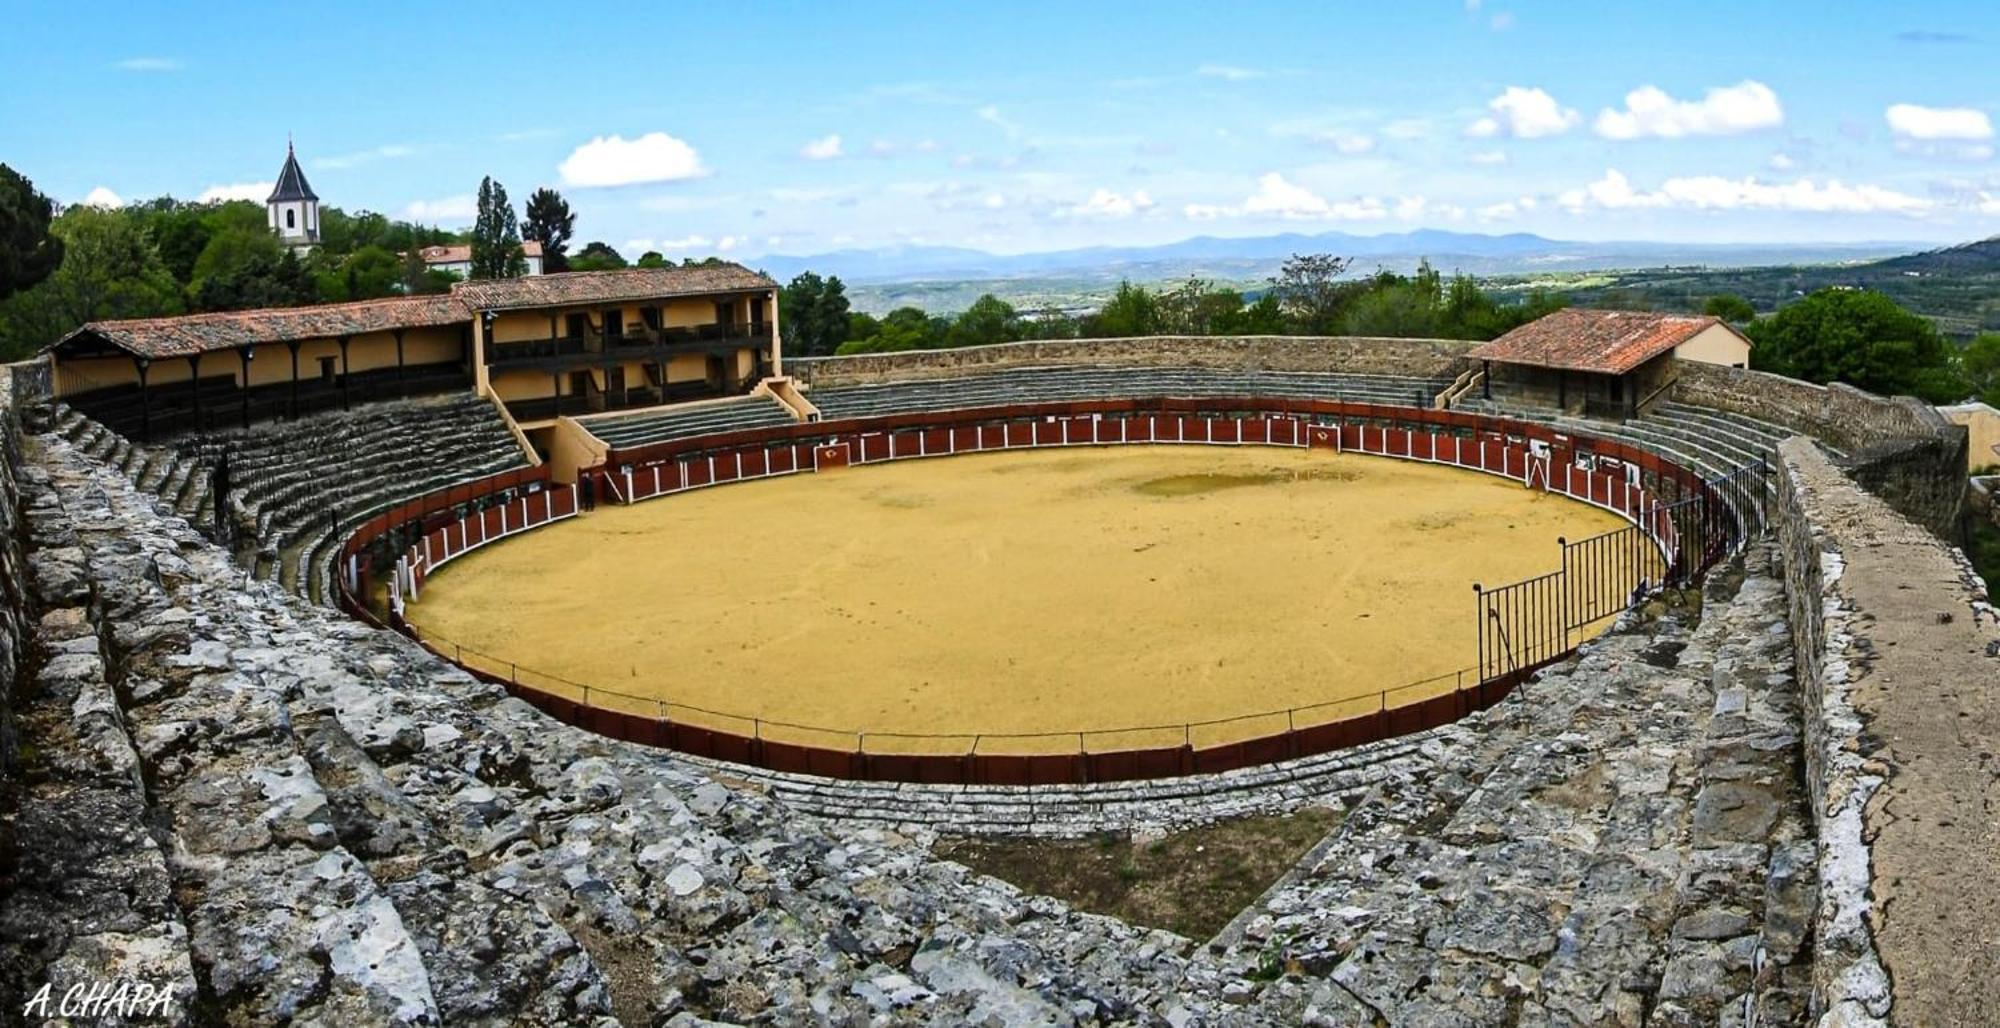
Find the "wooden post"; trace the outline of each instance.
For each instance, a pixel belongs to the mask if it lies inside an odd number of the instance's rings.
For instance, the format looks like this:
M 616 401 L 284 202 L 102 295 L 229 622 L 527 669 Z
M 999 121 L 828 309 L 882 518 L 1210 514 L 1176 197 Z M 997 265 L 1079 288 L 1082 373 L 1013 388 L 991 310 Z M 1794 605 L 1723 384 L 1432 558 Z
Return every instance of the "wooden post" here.
M 133 358 L 141 390 L 142 421 L 140 434 L 142 441 L 150 442 L 150 408 L 148 378 L 150 362 L 148 358 L 135 355 Z
M 405 378 L 405 335 L 406 329 L 400 327 L 392 330 L 396 345 L 398 397 L 405 397 L 407 393 Z
M 247 430 L 250 424 L 249 403 L 251 361 L 254 359 L 254 345 L 248 345 L 238 350 L 241 362 L 240 406 L 242 427 Z
M 193 414 L 196 432 L 203 431 L 205 427 L 202 420 L 200 376 L 199 369 L 201 354 L 195 353 L 188 358 L 191 370 L 191 380 L 193 387 Z
M 349 380 L 351 379 L 348 356 L 351 337 L 347 335 L 342 335 L 337 338 L 341 357 L 341 384 L 342 406 L 343 410 L 349 409 L 350 404 Z
M 298 364 L 300 341 L 296 340 L 288 340 L 287 345 L 290 352 L 291 362 L 290 415 L 295 420 L 299 415 L 298 395 L 299 375 L 299 368 Z

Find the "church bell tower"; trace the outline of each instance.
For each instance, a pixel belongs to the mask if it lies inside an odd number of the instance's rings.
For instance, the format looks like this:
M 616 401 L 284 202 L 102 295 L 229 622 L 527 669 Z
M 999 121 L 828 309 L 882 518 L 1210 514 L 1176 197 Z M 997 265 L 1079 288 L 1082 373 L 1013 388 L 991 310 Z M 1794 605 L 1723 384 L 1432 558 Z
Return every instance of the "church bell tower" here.
M 320 234 L 318 197 L 314 194 L 301 169 L 289 139 L 287 157 L 267 202 L 267 216 L 270 227 L 286 245 L 298 250 L 309 250 L 319 242 Z

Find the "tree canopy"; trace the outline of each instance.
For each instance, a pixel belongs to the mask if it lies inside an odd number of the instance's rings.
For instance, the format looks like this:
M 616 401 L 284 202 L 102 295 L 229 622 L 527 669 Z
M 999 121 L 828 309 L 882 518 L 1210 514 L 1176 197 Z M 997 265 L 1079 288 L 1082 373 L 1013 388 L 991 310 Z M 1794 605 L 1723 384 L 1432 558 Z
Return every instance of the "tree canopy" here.
M 619 252 L 608 244 L 601 241 L 592 241 L 584 246 L 577 255 L 568 261 L 570 270 L 581 271 L 611 270 L 627 267 L 627 262 Z
M 33 288 L 21 291 L 0 304 L 0 355 L 13 360 L 55 340 L 82 324 L 94 320 L 162 316 L 183 311 L 183 290 L 166 268 L 142 224 L 118 211 L 80 205 L 66 209 L 52 224 L 62 243 L 64 257 L 55 271 Z
M 0 301 L 41 282 L 54 272 L 63 259 L 63 241 L 50 230 L 55 214 L 55 203 L 35 189 L 27 178 L 0 162 Z
M 781 329 L 793 352 L 801 356 L 821 356 L 833 354 L 847 339 L 850 303 L 845 294 L 845 286 L 836 275 L 823 279 L 813 272 L 803 272 L 781 289 L 779 296 L 779 313 Z
M 1747 326 L 1746 333 L 1754 343 L 1751 355 L 1752 367 L 1817 383 L 1842 382 L 1882 395 L 1913 395 L 1935 403 L 1962 399 L 1966 388 L 1953 349 L 1930 321 L 1899 306 L 1886 295 L 1871 290 L 1828 288 L 1816 291 Z
M 1724 293 L 1710 297 L 1703 306 L 1703 313 L 1738 325 L 1745 324 L 1756 318 L 1756 308 L 1742 296 L 1731 293 Z
M 567 248 L 574 231 L 575 216 L 566 200 L 553 189 L 542 187 L 531 194 L 525 206 L 525 217 L 521 229 L 522 239 L 537 241 L 541 246 L 544 271 L 553 273 L 569 270 Z
M 470 275 L 471 279 L 492 279 L 521 277 L 526 271 L 525 255 L 521 246 L 516 216 L 503 186 L 489 176 L 482 179 L 477 196 L 477 212 L 471 240 Z

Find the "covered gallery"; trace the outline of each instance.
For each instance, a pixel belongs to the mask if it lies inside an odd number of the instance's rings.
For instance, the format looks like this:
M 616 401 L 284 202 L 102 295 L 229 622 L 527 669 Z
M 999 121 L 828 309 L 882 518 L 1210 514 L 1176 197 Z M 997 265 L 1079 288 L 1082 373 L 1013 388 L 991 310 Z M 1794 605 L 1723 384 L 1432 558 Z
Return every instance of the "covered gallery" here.
M 1483 363 L 1485 396 L 1518 406 L 1552 408 L 1573 414 L 1617 418 L 1632 417 L 1647 410 L 1673 381 L 1675 359 L 1742 367 L 1748 364 L 1751 341 L 1716 317 L 1607 310 L 1564 309 L 1535 320 L 1471 351 L 1469 356 Z
M 55 395 L 122 434 L 142 440 L 223 429 L 385 399 L 467 390 L 500 399 L 519 422 L 549 424 L 557 417 L 732 395 L 781 372 L 776 282 L 741 265 L 717 263 L 702 266 L 586 272 L 459 283 L 446 295 L 94 323 L 81 326 L 49 348 Z

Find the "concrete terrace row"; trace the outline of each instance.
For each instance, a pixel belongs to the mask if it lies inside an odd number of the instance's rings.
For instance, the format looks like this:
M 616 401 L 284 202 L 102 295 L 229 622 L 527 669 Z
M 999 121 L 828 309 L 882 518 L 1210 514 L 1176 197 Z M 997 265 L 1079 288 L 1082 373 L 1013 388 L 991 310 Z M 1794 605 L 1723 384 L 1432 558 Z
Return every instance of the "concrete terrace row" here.
M 790 409 L 770 396 L 749 396 L 668 408 L 612 418 L 594 419 L 583 423 L 592 434 L 615 448 L 631 448 L 658 442 L 729 432 L 786 425 L 795 422 Z

